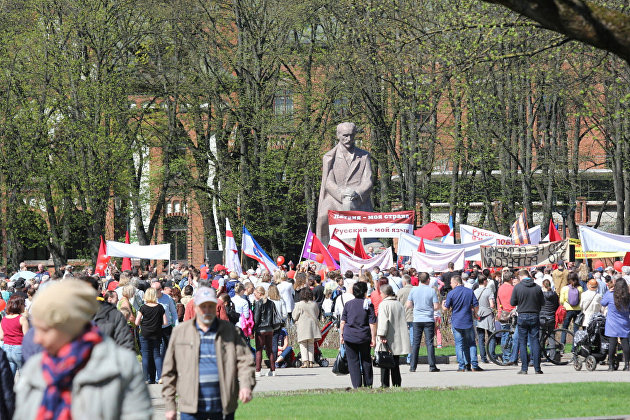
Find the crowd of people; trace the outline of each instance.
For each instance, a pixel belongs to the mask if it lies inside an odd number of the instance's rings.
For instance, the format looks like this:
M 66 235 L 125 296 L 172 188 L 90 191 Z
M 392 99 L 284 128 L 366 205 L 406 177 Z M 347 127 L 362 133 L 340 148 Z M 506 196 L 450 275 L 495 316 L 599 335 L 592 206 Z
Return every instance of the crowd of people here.
M 408 363 L 410 373 L 417 370 L 420 344 L 424 335 L 430 374 L 439 372 L 434 347 L 441 348 L 444 324 L 451 326 L 459 372 L 484 372 L 481 363 L 489 363 L 484 344 L 496 329 L 506 327 L 515 316 L 518 324 L 513 336 L 520 346 L 507 356 L 509 366 L 522 362 L 518 374 L 526 374 L 531 363 L 536 374 L 542 374 L 539 333 L 555 328 L 560 316 L 562 328 L 584 329 L 597 314 L 605 314 L 611 361 L 619 343 L 623 351 L 624 370 L 629 370 L 630 347 L 630 266 L 618 273 L 611 267 L 590 271 L 586 265 L 560 262 L 557 267 L 486 269 L 474 265 L 461 272 L 451 264 L 446 272 L 418 272 L 410 267 L 393 267 L 385 272 L 377 269 L 359 272 L 319 271 L 314 263 L 285 267 L 272 274 L 260 268 L 238 274 L 221 267 L 173 265 L 166 275 L 149 266 L 121 272 L 112 265 L 107 276 L 97 276 L 88 268 L 77 274 L 69 266 L 62 276 L 51 275 L 40 265 L 34 275 L 23 266 L 10 280 L 1 268 L 0 375 L 0 418 L 66 418 L 150 418 L 151 406 L 147 385 L 161 382 L 167 419 L 183 418 L 233 418 L 239 400 L 249 402 L 257 377 L 275 376 L 277 369 L 299 365 L 306 369 L 317 366 L 319 341 L 325 321 L 337 320 L 340 352 L 346 360 L 353 388 L 373 386 L 373 353 L 393 355 L 392 362 L 380 364 L 381 387 L 401 386 L 400 361 Z M 291 345 L 292 330 L 300 350 Z

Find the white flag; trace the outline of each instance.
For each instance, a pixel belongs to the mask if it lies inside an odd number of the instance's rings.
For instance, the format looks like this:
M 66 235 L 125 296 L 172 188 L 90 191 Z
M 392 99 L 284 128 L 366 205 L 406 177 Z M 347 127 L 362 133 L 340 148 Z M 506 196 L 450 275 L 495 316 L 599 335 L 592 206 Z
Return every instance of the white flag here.
M 226 217 L 226 235 L 225 258 L 225 265 L 229 272 L 234 272 L 240 276 L 242 275 L 242 270 L 239 258 L 238 251 L 233 235 L 230 225 L 229 221 Z

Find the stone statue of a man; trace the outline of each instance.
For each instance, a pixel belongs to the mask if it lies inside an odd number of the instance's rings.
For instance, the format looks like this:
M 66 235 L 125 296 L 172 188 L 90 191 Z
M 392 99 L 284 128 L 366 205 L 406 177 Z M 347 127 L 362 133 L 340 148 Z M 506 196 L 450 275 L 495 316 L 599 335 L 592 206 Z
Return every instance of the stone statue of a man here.
M 337 126 L 337 133 L 338 144 L 323 156 L 323 162 L 322 179 L 319 200 L 316 234 L 324 244 L 328 244 L 330 237 L 328 219 L 328 210 L 347 211 L 353 210 L 362 211 L 372 211 L 371 193 L 372 187 L 372 172 L 369 152 L 355 147 L 355 136 L 357 129 L 354 123 L 344 122 Z

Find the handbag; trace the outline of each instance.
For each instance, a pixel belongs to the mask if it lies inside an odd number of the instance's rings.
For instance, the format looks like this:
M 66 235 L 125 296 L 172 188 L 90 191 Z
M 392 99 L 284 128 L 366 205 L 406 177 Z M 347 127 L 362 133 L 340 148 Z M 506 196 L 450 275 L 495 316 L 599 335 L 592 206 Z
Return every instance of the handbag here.
M 596 295 L 593 295 L 593 296 L 586 307 L 585 306 L 584 310 L 579 313 L 574 320 L 574 325 L 582 326 L 584 322 L 585 318 L 585 311 L 588 310 L 594 299 Z
M 500 310 L 497 314 L 496 318 L 500 323 L 504 324 L 510 322 L 510 314 L 512 314 L 508 311 L 503 310 L 503 307 L 501 302 L 498 298 L 500 309 Z
M 273 316 L 272 327 L 274 331 L 285 327 L 285 322 L 280 315 L 277 310 L 275 303 L 272 302 L 273 306 Z
M 576 317 L 574 320 L 574 325 L 581 326 L 582 326 L 583 322 L 584 322 L 585 316 L 584 312 L 580 312 Z
M 385 343 L 386 351 L 375 351 L 373 358 L 373 366 L 378 367 L 384 369 L 390 369 L 395 367 L 395 357 L 392 352 L 390 348 L 388 343 Z
M 338 354 L 333 365 L 332 372 L 337 375 L 345 375 L 349 373 L 347 358 L 346 358 L 344 345 L 342 343 Z

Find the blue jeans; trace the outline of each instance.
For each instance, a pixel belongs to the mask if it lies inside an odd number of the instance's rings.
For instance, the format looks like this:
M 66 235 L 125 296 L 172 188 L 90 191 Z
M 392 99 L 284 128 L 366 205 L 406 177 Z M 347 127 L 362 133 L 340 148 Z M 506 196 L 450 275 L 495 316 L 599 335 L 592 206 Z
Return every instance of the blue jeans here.
M 519 337 L 518 341 L 521 355 L 521 370 L 526 372 L 528 370 L 527 349 L 528 340 L 530 345 L 532 355 L 532 359 L 535 371 L 540 371 L 540 357 L 541 353 L 539 339 L 539 334 L 540 326 L 538 314 L 532 313 L 521 313 L 518 317 L 518 323 Z
M 488 363 L 485 345 L 485 341 L 486 334 L 489 336 L 493 334 L 489 331 L 481 328 L 476 328 L 479 347 L 479 351 L 482 361 Z M 490 355 L 494 358 L 496 343 L 494 337 L 488 345 L 489 349 Z
M 518 328 L 516 328 L 512 336 L 512 341 L 511 345 L 507 345 L 507 340 L 510 334 L 502 334 L 501 341 L 501 345 L 503 349 L 503 360 L 505 363 L 510 362 L 515 363 L 518 359 L 519 350 L 518 347 L 518 343 L 519 335 Z M 502 329 L 510 329 L 510 324 L 501 324 Z
M 478 368 L 477 352 L 474 327 L 462 329 L 452 328 L 452 329 L 455 340 L 457 358 L 460 370 L 465 369 L 469 364 L 474 368 Z
M 185 413 L 181 412 L 180 415 L 181 420 L 234 420 L 234 413 L 231 413 L 224 416 L 222 412 L 214 413 Z
M 22 345 L 15 345 L 3 344 L 2 348 L 6 353 L 10 368 L 12 372 L 13 376 L 15 376 L 17 370 L 22 368 Z
M 154 339 L 148 339 L 141 335 L 140 336 L 140 343 L 142 359 L 143 374 L 146 382 L 153 383 L 161 378 L 162 368 L 162 358 L 160 350 L 162 342 L 162 338 Z M 153 375 L 155 370 L 155 378 Z M 150 368 L 154 367 L 154 369 Z
M 569 325 L 570 325 L 571 321 L 575 321 L 575 319 L 581 311 L 577 310 L 567 310 L 567 312 L 564 320 L 562 326 L 563 329 L 568 329 Z M 561 335 L 561 343 L 566 343 L 566 332 L 562 332 Z M 574 323 L 576 322 L 573 322 L 573 331 L 574 335 L 577 330 L 578 330 L 579 326 Z
M 417 361 L 421 338 L 424 332 L 427 349 L 428 361 L 430 368 L 436 368 L 435 353 L 433 345 L 433 341 L 435 330 L 435 322 L 413 322 L 413 337 L 410 364 L 410 369 L 415 370 L 417 366 Z
M 413 322 L 407 322 L 407 326 L 410 340 L 410 343 L 413 344 Z M 411 354 L 410 352 L 407 356 L 407 364 L 410 364 L 411 360 Z

